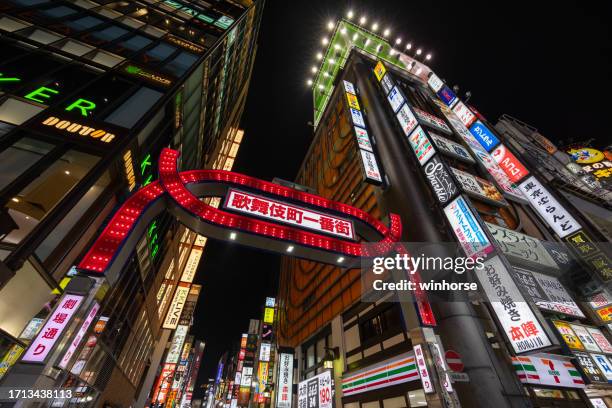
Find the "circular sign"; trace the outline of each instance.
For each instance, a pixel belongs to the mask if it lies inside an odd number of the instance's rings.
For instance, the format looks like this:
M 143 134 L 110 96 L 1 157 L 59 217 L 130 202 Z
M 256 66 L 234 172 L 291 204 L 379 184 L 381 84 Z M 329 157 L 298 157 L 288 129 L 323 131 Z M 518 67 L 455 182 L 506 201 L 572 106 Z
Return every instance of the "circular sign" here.
M 462 372 L 464 368 L 464 365 L 461 359 L 461 357 L 459 353 L 453 350 L 449 350 L 445 352 L 445 357 L 448 365 L 451 370 L 455 372 Z
M 583 147 L 585 148 L 576 148 L 568 150 L 567 152 L 576 163 L 581 164 L 589 164 L 598 162 L 604 159 L 604 154 L 600 151 L 596 149 Z

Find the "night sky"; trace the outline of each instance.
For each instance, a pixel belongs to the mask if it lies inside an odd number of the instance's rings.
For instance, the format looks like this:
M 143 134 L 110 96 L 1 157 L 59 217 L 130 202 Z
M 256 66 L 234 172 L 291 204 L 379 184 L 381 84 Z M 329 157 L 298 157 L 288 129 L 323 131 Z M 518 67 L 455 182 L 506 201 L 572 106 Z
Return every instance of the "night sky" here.
M 233 170 L 268 180 L 277 177 L 293 180 L 312 138 L 312 97 L 306 82 L 318 51 L 322 51 L 321 38 L 328 34 L 326 23 L 345 14 L 348 9 L 354 10 L 356 18 L 366 14 L 369 26 L 376 21 L 382 30 L 390 26 L 392 42 L 397 36 L 434 55 L 429 66 L 450 85 L 459 85 L 461 98 L 468 89 L 473 94 L 469 102 L 493 123 L 505 112 L 537 128 L 551 140 L 580 141 L 594 138 L 600 147 L 612 143 L 606 123 L 610 117 L 607 95 L 612 95 L 611 74 L 612 39 L 609 22 L 610 2 L 583 1 L 471 3 L 464 1 L 367 1 L 350 3 L 343 1 L 298 1 L 268 0 L 265 6 L 253 76 L 242 124 L 246 132 Z M 192 332 L 207 343 L 199 379 L 201 383 L 214 376 L 219 356 L 247 329 L 249 318 L 259 318 L 265 297 L 274 294 L 278 284 L 279 256 L 229 244 L 210 241 L 207 246 L 196 280 L 203 286 Z

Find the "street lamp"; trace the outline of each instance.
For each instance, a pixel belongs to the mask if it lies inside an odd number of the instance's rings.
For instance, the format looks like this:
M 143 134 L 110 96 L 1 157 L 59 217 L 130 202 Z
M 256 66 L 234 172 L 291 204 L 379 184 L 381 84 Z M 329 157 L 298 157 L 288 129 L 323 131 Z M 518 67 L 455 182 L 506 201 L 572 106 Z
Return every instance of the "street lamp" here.
M 339 347 L 337 347 L 329 348 L 325 347 L 326 353 L 322 360 L 324 368 L 333 370 L 333 366 L 334 360 L 338 359 L 339 357 Z

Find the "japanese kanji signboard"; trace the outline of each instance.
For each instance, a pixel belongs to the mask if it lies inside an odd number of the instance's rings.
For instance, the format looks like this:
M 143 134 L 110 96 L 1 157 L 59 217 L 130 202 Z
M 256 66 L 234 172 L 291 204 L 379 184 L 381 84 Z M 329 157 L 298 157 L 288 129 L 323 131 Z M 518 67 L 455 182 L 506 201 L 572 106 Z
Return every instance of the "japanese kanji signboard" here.
M 340 237 L 354 240 L 356 235 L 353 224 L 350 220 L 320 213 L 312 210 L 238 190 L 230 189 L 225 202 L 224 208 L 275 221 Z
M 330 371 L 326 371 L 320 374 L 303 381 L 298 384 L 298 408 L 332 408 L 333 398 L 331 373 Z
M 78 310 L 80 305 L 84 298 L 83 296 L 70 294 L 64 294 L 53 311 L 47 321 L 34 340 L 33 340 L 23 356 L 22 361 L 36 363 L 43 363 L 55 344 L 60 338 L 65 328 L 67 327 L 73 316 Z
M 580 225 L 535 177 L 531 176 L 521 183 L 519 187 L 533 207 L 544 220 L 554 231 L 559 237 L 563 238 L 580 229 Z
M 433 383 L 426 365 L 426 359 L 421 345 L 419 344 L 413 346 L 414 353 L 419 375 L 421 379 L 422 386 L 425 393 L 433 393 L 434 391 Z
M 504 265 L 497 255 L 484 262 L 485 267 L 474 271 L 503 329 L 505 334 L 516 353 L 522 353 L 548 347 L 552 344 L 537 318 L 524 298 Z
M 513 268 L 513 274 L 514 278 L 540 309 L 561 313 L 572 316 L 579 317 L 584 317 L 584 315 L 578 306 L 557 278 L 532 271 L 525 270 L 517 268 Z
M 579 337 L 576 334 L 569 323 L 562 321 L 557 320 L 553 320 L 552 322 L 569 348 L 573 350 L 585 351 L 586 349 Z
M 485 222 L 488 229 L 491 234 L 495 239 L 503 253 L 514 263 L 554 269 L 559 269 L 556 263 L 544 246 L 538 239 L 522 233 Z
M 293 354 L 282 352 L 279 355 L 279 369 L 277 389 L 276 408 L 292 408 L 293 384 Z

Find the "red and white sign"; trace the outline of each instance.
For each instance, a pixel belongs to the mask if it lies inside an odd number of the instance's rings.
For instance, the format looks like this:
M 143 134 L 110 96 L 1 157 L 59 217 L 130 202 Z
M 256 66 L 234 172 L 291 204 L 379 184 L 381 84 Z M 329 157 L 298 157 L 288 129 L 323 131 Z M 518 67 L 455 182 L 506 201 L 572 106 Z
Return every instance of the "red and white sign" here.
M 587 327 L 588 332 L 595 341 L 601 350 L 603 352 L 607 354 L 612 354 L 612 346 L 609 342 L 605 336 L 599 329 L 592 327 Z
M 527 169 L 523 165 L 504 145 L 500 144 L 497 148 L 494 149 L 491 155 L 511 181 L 515 183 L 526 177 L 529 173 Z
M 265 218 L 271 220 L 337 236 L 354 240 L 355 234 L 353 223 L 349 220 L 307 209 L 249 193 L 233 189 L 229 189 L 227 197 L 224 206 L 225 208 L 248 214 L 253 216 Z
M 419 371 L 419 373 L 423 387 L 424 393 L 433 393 L 434 391 L 433 384 L 426 366 L 425 357 L 421 345 L 418 344 L 413 347 L 417 364 Z
M 464 365 L 461 359 L 461 357 L 459 353 L 453 350 L 448 350 L 445 354 L 446 361 L 450 369 L 454 372 L 462 372 L 464 369 Z
M 420 122 L 427 124 L 433 127 L 443 131 L 446 133 L 451 134 L 452 132 L 450 128 L 446 124 L 443 120 L 435 116 L 417 108 L 413 107 L 414 113 Z
M 100 307 L 100 305 L 95 301 L 94 304 L 80 328 L 62 359 L 58 365 L 65 370 L 71 358 L 79 345 L 81 341 L 84 337 L 88 329 L 92 323 Z
M 452 110 L 459 118 L 464 125 L 469 128 L 472 123 L 476 120 L 476 117 L 464 103 L 459 100 L 452 109 Z
M 55 344 L 61 337 L 63 331 L 69 323 L 72 317 L 77 311 L 85 296 L 65 294 L 58 303 L 58 305 L 45 324 L 24 354 L 22 361 L 27 362 L 42 363 L 45 359 Z

